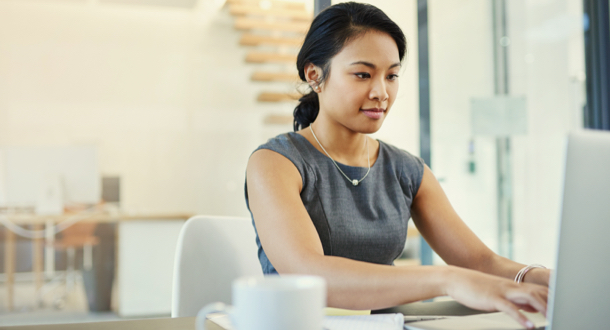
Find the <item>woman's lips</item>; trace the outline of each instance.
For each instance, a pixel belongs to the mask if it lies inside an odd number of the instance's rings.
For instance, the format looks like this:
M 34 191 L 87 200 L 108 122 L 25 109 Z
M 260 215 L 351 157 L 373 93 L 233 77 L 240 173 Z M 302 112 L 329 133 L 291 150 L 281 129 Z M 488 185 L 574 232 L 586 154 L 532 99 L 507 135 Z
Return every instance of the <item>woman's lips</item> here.
M 385 111 L 384 109 L 376 108 L 372 108 L 370 109 L 363 109 L 359 110 L 361 111 L 368 117 L 374 119 L 378 119 L 382 117 Z

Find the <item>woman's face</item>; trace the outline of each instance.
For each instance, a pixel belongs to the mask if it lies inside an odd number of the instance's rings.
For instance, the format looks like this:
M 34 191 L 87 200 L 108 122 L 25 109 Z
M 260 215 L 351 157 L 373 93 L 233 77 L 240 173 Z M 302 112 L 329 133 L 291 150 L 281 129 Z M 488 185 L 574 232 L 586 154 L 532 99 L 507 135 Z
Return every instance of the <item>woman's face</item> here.
M 396 43 L 388 34 L 375 31 L 370 31 L 347 43 L 341 51 L 332 58 L 330 65 L 330 75 L 322 85 L 319 93 L 320 107 L 320 112 L 319 116 L 323 116 L 355 132 L 372 133 L 379 130 L 395 99 L 399 87 L 398 76 L 400 68 L 400 62 L 398 50 Z

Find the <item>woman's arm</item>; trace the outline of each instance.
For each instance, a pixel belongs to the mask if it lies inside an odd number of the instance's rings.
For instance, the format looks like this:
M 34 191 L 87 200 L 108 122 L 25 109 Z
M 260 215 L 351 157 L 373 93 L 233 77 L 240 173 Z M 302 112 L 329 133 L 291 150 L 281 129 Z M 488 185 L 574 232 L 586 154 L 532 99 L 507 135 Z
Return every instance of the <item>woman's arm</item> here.
M 425 166 L 422 182 L 413 203 L 412 214 L 414 222 L 424 238 L 447 264 L 453 265 L 503 277 L 512 280 L 524 265 L 498 255 L 489 249 L 466 225 L 457 214 L 451 205 L 440 185 L 429 168 Z M 550 270 L 537 268 L 529 271 L 524 279 L 526 282 L 540 284 L 548 287 L 550 274 Z
M 546 288 L 534 285 L 518 285 L 507 280 L 461 268 L 438 266 L 397 267 L 362 262 L 339 257 L 325 256 L 318 234 L 300 198 L 302 179 L 294 165 L 282 155 L 269 150 L 259 150 L 250 157 L 247 170 L 247 182 L 249 203 L 262 245 L 269 259 L 279 273 L 294 273 L 318 275 L 326 278 L 328 290 L 328 306 L 353 309 L 378 309 L 426 299 L 442 295 L 450 295 L 459 301 L 473 308 L 505 311 L 527 326 L 525 317 L 516 310 L 519 305 L 546 313 Z

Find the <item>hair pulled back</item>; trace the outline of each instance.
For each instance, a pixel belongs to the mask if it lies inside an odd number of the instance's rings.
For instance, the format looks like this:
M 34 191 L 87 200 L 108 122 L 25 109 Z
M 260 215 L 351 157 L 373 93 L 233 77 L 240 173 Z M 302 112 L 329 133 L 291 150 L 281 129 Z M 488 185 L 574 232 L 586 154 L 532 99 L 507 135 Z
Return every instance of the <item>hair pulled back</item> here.
M 400 61 L 403 60 L 406 50 L 406 39 L 401 29 L 383 11 L 372 5 L 353 2 L 345 2 L 328 7 L 318 14 L 313 21 L 298 55 L 296 63 L 300 79 L 306 83 L 304 68 L 307 64 L 312 63 L 322 69 L 322 76 L 317 83 L 319 84 L 326 80 L 330 72 L 330 61 L 344 46 L 347 42 L 365 33 L 373 30 L 386 33 L 396 42 Z M 307 127 L 317 118 L 319 110 L 318 94 L 313 91 L 309 85 L 309 92 L 301 97 L 294 111 L 294 132 Z

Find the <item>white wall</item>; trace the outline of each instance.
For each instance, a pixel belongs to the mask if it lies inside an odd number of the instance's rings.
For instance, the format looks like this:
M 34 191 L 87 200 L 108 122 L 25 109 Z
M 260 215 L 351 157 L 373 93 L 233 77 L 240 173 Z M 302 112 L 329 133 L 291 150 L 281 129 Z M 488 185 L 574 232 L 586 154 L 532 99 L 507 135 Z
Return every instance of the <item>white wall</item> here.
M 243 63 L 247 48 L 238 46 L 239 33 L 232 28 L 232 17 L 212 0 L 199 1 L 195 8 L 180 8 L 111 4 L 86 1 L 26 1 L 8 0 L 0 2 L 0 134 L 0 146 L 25 145 L 96 145 L 99 149 L 101 173 L 121 176 L 123 206 L 129 212 L 191 212 L 211 214 L 247 215 L 242 190 L 248 154 L 269 137 L 290 127 L 265 127 L 262 123 L 263 117 L 270 112 L 290 113 L 292 106 L 259 104 L 254 101 L 262 85 L 249 83 L 249 74 L 254 68 Z
M 293 129 L 288 125 L 262 125 L 263 117 L 270 113 L 291 114 L 294 104 L 262 104 L 254 101 L 258 92 L 265 88 L 265 84 L 249 82 L 249 75 L 256 67 L 243 63 L 247 48 L 238 46 L 239 33 L 232 28 L 233 19 L 225 9 L 218 11 L 217 1 L 202 0 L 193 8 L 111 4 L 92 1 L 31 1 L 5 0 L 0 3 L 0 97 L 0 146 L 27 145 L 96 145 L 99 149 L 102 174 L 122 176 L 122 204 L 128 212 L 162 212 L 181 211 L 212 214 L 247 215 L 243 195 L 245 166 L 250 153 L 268 138 Z M 375 3 L 390 14 L 404 28 L 409 44 L 409 53 L 401 79 L 401 89 L 390 118 L 376 137 L 418 154 L 418 120 L 416 28 L 415 2 L 386 1 Z M 291 86 L 275 85 L 276 90 L 291 90 Z

